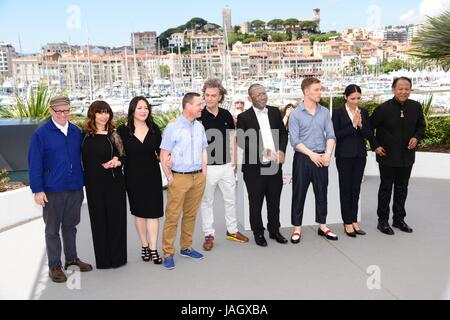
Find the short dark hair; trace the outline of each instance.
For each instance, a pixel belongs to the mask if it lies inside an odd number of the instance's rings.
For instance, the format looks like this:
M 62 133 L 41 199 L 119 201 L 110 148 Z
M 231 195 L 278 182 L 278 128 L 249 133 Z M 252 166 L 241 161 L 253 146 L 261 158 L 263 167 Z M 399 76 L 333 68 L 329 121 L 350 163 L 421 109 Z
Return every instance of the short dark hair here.
M 206 91 L 209 88 L 215 88 L 219 89 L 219 92 L 221 96 L 221 100 L 218 102 L 221 103 L 224 101 L 227 91 L 223 86 L 220 80 L 218 79 L 210 79 L 205 82 L 202 91 L 204 95 Z
M 253 84 L 249 87 L 248 91 L 248 95 L 251 96 L 251 93 L 254 88 L 259 87 L 263 87 L 263 85 L 259 84 L 255 83 L 257 84 Z
M 393 90 L 396 86 L 398 81 L 403 80 L 407 81 L 411 84 L 410 85 L 412 89 L 412 80 L 410 78 L 403 76 L 402 77 L 394 78 L 394 80 L 392 86 Z
M 361 89 L 358 85 L 354 84 L 350 84 L 345 88 L 344 95 L 346 97 L 348 97 L 352 94 L 356 92 L 362 94 L 362 90 Z
M 188 103 L 192 103 L 194 97 L 200 97 L 202 96 L 198 93 L 192 92 L 188 92 L 190 93 L 186 93 L 182 101 L 182 106 L 184 110 L 185 108 Z
M 306 89 L 310 87 L 312 85 L 317 83 L 321 83 L 322 82 L 318 79 L 313 77 L 309 77 L 311 78 L 307 78 L 302 81 L 301 88 L 303 92 L 304 93 Z

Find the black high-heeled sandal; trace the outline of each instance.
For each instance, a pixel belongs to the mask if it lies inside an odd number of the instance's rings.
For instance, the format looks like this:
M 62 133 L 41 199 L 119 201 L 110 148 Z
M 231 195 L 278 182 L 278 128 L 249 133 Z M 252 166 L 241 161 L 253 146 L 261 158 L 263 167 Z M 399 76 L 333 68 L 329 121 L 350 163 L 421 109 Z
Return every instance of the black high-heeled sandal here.
M 152 260 L 154 264 L 162 264 L 162 259 L 159 255 L 157 250 L 149 250 L 151 260 Z
M 141 257 L 144 262 L 149 262 L 151 260 L 151 256 L 149 247 L 148 246 L 146 247 L 142 247 L 141 253 Z

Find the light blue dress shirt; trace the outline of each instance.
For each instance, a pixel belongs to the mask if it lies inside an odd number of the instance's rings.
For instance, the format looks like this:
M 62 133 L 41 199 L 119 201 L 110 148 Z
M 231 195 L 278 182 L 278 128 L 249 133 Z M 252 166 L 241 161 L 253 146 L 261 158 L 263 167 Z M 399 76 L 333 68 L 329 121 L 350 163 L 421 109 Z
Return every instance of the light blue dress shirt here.
M 301 103 L 292 113 L 289 120 L 289 131 L 291 144 L 296 152 L 296 145 L 303 144 L 309 149 L 315 152 L 321 152 L 325 151 L 327 141 L 331 139 L 336 140 L 333 126 L 329 110 L 319 104 L 318 104 L 314 115 L 308 112 L 303 103 Z
M 202 151 L 208 147 L 207 139 L 203 125 L 196 120 L 193 122 L 188 121 L 182 114 L 177 120 L 171 123 L 164 129 L 163 136 L 160 148 L 171 152 L 172 168 L 173 171 L 182 172 L 190 172 L 197 171 L 202 169 Z

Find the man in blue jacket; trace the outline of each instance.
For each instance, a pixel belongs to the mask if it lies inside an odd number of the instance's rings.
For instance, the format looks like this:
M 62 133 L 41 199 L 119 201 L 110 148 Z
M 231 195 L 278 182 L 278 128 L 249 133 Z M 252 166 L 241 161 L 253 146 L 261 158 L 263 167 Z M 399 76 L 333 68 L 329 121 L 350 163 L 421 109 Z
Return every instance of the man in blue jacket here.
M 64 268 L 75 265 L 83 272 L 92 271 L 92 266 L 81 261 L 77 256 L 76 243 L 76 227 L 80 221 L 80 211 L 84 196 L 83 191 L 83 172 L 81 164 L 81 149 L 82 135 L 80 130 L 74 125 L 68 122 L 70 110 L 70 100 L 66 97 L 53 97 L 50 103 L 50 112 L 52 117 L 50 121 L 36 130 L 31 139 L 28 158 L 29 165 L 30 185 L 36 203 L 43 207 L 43 216 L 45 224 L 45 236 L 50 278 L 55 282 L 67 282 L 67 277 L 62 269 L 61 258 L 61 249 L 60 230 L 61 230 L 64 247 L 65 263 Z

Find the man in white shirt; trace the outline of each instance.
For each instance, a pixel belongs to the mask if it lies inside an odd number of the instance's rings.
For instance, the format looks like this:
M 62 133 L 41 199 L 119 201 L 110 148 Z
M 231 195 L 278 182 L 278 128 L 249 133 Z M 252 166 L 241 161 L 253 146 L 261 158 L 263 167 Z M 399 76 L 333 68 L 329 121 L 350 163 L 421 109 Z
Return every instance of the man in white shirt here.
M 264 236 L 264 228 L 261 215 L 262 206 L 265 198 L 267 205 L 268 223 L 267 227 L 271 239 L 283 244 L 288 242 L 279 232 L 280 224 L 279 220 L 281 191 L 283 186 L 282 171 L 288 139 L 287 131 L 282 121 L 281 114 L 278 108 L 267 106 L 268 97 L 265 89 L 262 85 L 254 84 L 249 89 L 249 100 L 253 106 L 238 116 L 237 126 L 238 130 L 238 144 L 244 151 L 242 170 L 249 197 L 250 215 L 250 224 L 255 237 L 256 244 L 263 247 L 268 246 Z

